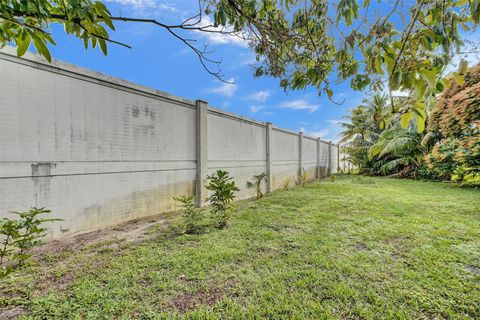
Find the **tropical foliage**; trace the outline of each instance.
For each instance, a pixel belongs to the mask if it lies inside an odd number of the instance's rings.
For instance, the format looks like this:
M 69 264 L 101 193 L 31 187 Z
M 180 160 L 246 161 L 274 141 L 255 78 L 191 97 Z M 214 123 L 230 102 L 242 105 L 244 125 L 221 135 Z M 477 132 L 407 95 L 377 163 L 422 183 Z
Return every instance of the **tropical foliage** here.
M 351 111 L 347 122 L 341 123 L 344 128 L 341 141 L 344 145 L 343 149 L 346 155 L 346 159 L 355 165 L 361 173 L 377 175 L 392 175 L 400 177 L 426 178 L 461 181 L 465 184 L 480 185 L 480 65 L 472 68 L 466 73 L 464 82 L 458 82 L 453 76 L 447 79 L 452 83 L 431 105 L 426 114 L 416 114 L 415 117 L 427 119 L 427 130 L 424 132 L 418 128 L 419 121 L 410 121 L 401 110 L 411 102 L 411 97 L 396 100 L 394 107 L 398 112 L 393 116 L 386 111 L 389 107 L 384 96 L 376 95 Z
M 371 100 L 364 100 L 363 104 L 353 109 L 350 115 L 346 116 L 347 121 L 339 123 L 344 129 L 341 135 L 340 143 L 343 144 L 344 153 L 347 155 L 345 160 L 347 160 L 359 169 L 361 173 L 368 174 L 372 172 L 374 166 L 372 161 L 368 156 L 370 148 L 377 142 L 382 131 L 385 125 L 385 116 L 388 112 L 387 101 L 387 97 L 384 95 L 375 94 Z
M 421 142 L 422 136 L 417 132 L 409 128 L 405 129 L 397 125 L 383 131 L 378 140 L 369 150 L 369 159 L 375 159 L 374 167 L 378 173 L 387 174 L 403 169 L 400 175 L 404 176 L 411 173 L 415 174 L 415 170 L 421 166 L 424 156 L 424 151 Z

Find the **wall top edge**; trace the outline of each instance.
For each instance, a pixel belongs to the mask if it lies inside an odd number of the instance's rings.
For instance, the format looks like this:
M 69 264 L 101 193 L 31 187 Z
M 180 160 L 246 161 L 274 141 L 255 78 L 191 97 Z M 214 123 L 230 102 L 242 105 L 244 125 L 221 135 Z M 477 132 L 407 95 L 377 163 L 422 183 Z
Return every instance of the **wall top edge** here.
M 207 110 L 211 113 L 236 119 L 237 120 L 246 122 L 260 126 L 266 127 L 266 123 L 265 122 L 261 122 L 247 117 L 243 116 L 230 112 L 214 107 L 209 105 Z
M 23 57 L 17 57 L 15 48 L 11 46 L 7 46 L 0 49 L 0 59 L 32 66 L 39 66 L 42 68 L 54 73 L 58 73 L 62 71 L 89 78 L 93 80 L 105 82 L 119 86 L 154 95 L 168 100 L 175 101 L 193 106 L 195 106 L 195 101 L 177 96 L 149 87 L 141 85 L 119 78 L 107 75 L 99 72 L 62 61 L 52 59 L 51 63 L 41 56 L 27 51 Z
M 294 135 L 298 137 L 300 133 L 301 132 L 297 132 L 279 127 L 278 127 L 274 125 L 272 126 L 272 130 L 274 130 L 289 134 Z M 317 141 L 318 140 L 322 143 L 328 144 L 330 142 L 317 137 L 315 137 L 306 135 L 302 135 L 304 139 L 308 139 Z M 332 146 L 336 146 L 338 145 L 332 142 Z
M 111 76 L 89 69 L 65 62 L 58 60 L 54 60 L 50 63 L 40 55 L 27 51 L 23 57 L 17 57 L 15 48 L 10 45 L 0 49 L 0 59 L 31 66 L 39 66 L 42 68 L 54 73 L 66 72 L 88 78 L 91 80 L 105 82 L 118 86 L 153 95 L 165 99 L 182 103 L 195 107 L 197 102 L 174 95 L 149 87 L 141 85 L 119 78 Z M 267 123 L 258 121 L 253 119 L 219 109 L 209 105 L 207 110 L 212 113 L 217 114 L 256 125 L 266 127 Z M 299 136 L 299 133 L 272 125 L 272 129 Z M 319 138 L 304 135 L 303 137 L 309 139 L 316 140 Z M 320 139 L 324 144 L 330 142 Z M 332 142 L 333 147 L 338 145 Z M 207 102 L 202 99 L 199 101 Z

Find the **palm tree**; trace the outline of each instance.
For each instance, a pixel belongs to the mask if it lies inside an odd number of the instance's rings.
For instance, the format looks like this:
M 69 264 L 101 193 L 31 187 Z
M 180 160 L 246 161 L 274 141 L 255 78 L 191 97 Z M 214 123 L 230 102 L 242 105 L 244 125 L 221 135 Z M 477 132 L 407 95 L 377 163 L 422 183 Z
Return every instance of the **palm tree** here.
M 390 128 L 382 132 L 378 140 L 370 149 L 368 154 L 369 160 L 376 159 L 378 164 L 377 168 L 380 173 L 385 175 L 398 172 L 397 176 L 407 176 L 416 171 L 424 161 L 425 150 L 422 143 L 422 135 L 414 128 L 410 127 L 405 129 L 400 126 L 398 122 Z
M 256 198 L 259 199 L 263 197 L 263 193 L 261 189 L 262 183 L 263 181 L 268 182 L 268 177 L 266 173 L 264 171 L 263 173 L 256 175 L 254 175 L 252 176 L 253 182 L 249 181 L 247 181 L 247 187 L 250 188 L 254 188 L 256 191 Z
M 370 101 L 365 99 L 361 105 L 353 109 L 350 115 L 345 117 L 350 122 L 341 122 L 340 124 L 344 129 L 341 133 L 340 143 L 342 143 L 344 152 L 347 155 L 345 160 L 349 161 L 359 169 L 361 173 L 369 173 L 369 169 L 373 167 L 371 159 L 368 158 L 368 151 L 372 145 L 376 143 L 382 131 L 385 127 L 388 113 L 389 113 L 387 99 L 385 95 L 375 94 Z

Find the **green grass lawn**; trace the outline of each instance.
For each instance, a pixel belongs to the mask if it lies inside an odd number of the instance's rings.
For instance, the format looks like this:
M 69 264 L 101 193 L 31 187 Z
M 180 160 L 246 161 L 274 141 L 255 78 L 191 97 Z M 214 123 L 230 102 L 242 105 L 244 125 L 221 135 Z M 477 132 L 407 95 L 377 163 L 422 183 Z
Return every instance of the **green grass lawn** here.
M 335 182 L 325 181 L 276 193 L 257 201 L 250 200 L 237 203 L 229 228 L 224 230 L 211 229 L 202 235 L 186 235 L 179 231 L 179 218 L 174 216 L 148 229 L 151 238 L 136 244 L 116 239 L 87 246 L 79 250 L 51 253 L 35 259 L 24 269 L 5 280 L 0 286 L 0 309 L 24 318 L 87 319 L 168 319 L 172 318 L 223 319 L 480 319 L 480 191 L 460 188 L 447 184 L 364 177 L 338 177 Z

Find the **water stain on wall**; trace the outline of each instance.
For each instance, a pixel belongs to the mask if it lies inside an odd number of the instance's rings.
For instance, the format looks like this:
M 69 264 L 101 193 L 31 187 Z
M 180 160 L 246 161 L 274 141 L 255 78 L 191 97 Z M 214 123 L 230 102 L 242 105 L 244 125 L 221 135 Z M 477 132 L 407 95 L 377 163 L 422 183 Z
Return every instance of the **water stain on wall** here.
M 35 206 L 40 207 L 47 203 L 48 196 L 50 192 L 50 186 L 52 177 L 51 175 L 52 169 L 56 167 L 55 163 L 46 162 L 44 163 L 32 163 L 31 166 L 33 188 L 35 195 Z

